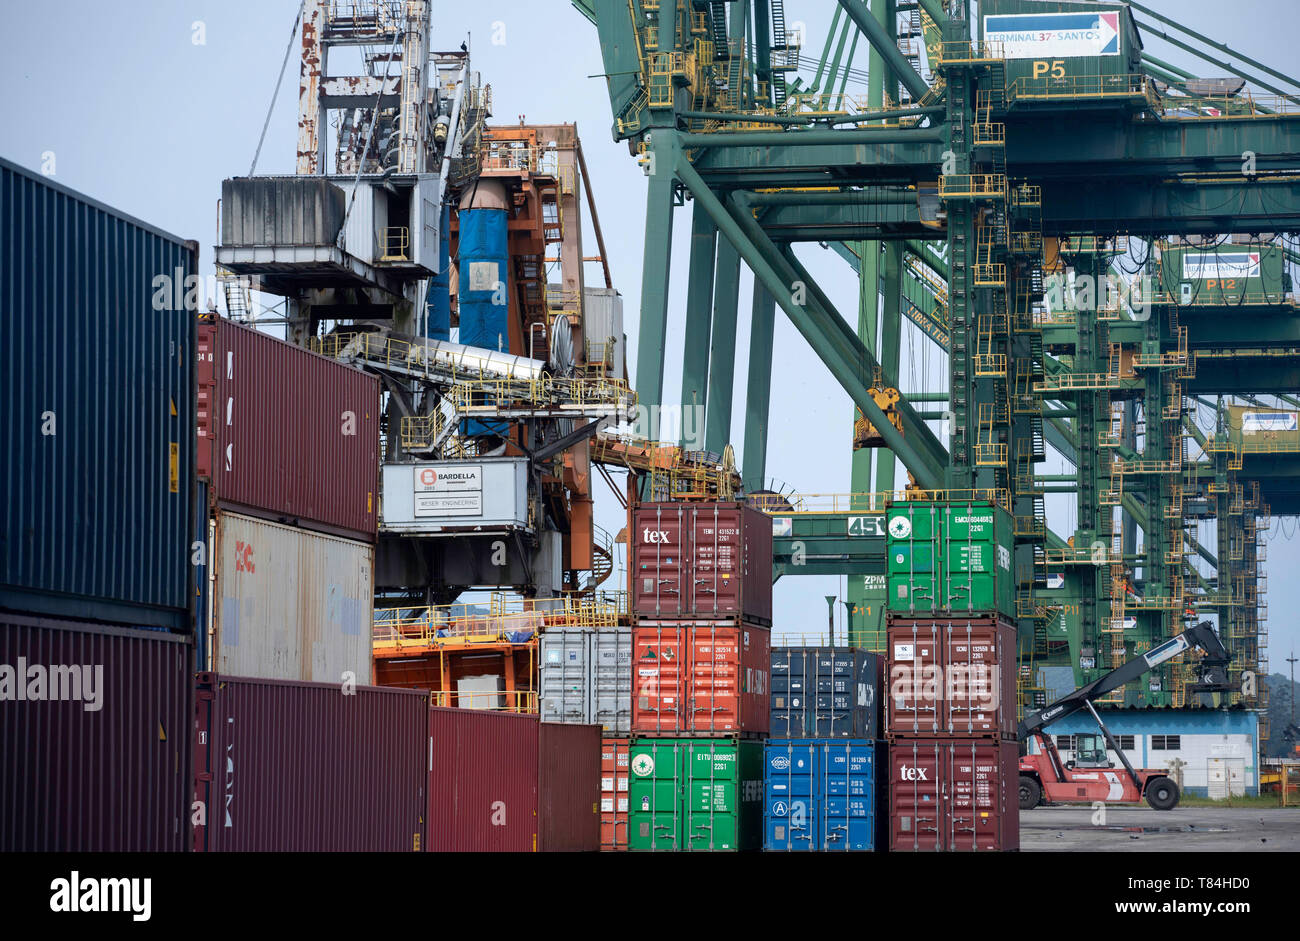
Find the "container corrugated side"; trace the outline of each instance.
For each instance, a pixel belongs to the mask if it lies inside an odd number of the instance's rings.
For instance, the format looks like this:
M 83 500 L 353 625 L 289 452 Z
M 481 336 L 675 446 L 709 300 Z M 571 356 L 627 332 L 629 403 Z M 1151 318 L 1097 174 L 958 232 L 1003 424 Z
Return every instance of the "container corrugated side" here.
M 873 851 L 879 844 L 879 821 L 888 809 L 882 806 L 883 778 L 877 764 L 884 751 L 884 744 L 862 739 L 785 739 L 766 742 L 764 778 L 764 849 L 784 851 Z
M 372 672 L 372 646 L 374 547 L 368 543 L 344 539 L 219 510 L 215 518 L 216 544 L 209 557 L 215 561 L 209 669 L 222 674 L 273 679 L 339 683 L 349 680 L 369 684 Z
M 536 716 L 470 709 L 433 707 L 429 715 L 427 849 L 437 852 L 533 852 L 537 850 L 539 722 Z
M 211 480 L 214 503 L 236 511 L 370 542 L 376 540 L 379 463 L 379 381 L 376 377 L 242 325 L 205 315 L 198 327 L 199 372 L 198 437 L 199 447 L 198 474 Z
M 771 712 L 770 732 L 774 738 L 859 738 L 873 740 L 879 737 L 883 659 L 876 654 L 848 647 L 772 647 L 770 660 Z
M 51 698 L 57 685 L 62 698 L 9 700 L 0 707 L 0 851 L 83 852 L 183 851 L 188 847 L 190 827 L 192 654 L 190 640 L 161 630 L 136 631 L 54 619 L 0 615 L 0 664 L 14 673 L 0 683 L 25 696 L 40 689 Z M 90 666 L 91 684 L 85 685 L 58 667 Z M 39 688 L 30 684 L 42 675 Z
M 192 627 L 191 547 L 194 491 L 195 327 L 193 312 L 185 309 L 185 280 L 197 272 L 197 243 L 177 238 L 6 161 L 0 160 L 0 361 L 0 499 L 6 508 L 0 536 L 0 608 L 188 632 Z
M 418 851 L 424 845 L 427 769 L 428 693 L 375 687 L 255 679 L 202 673 L 196 681 L 194 793 L 206 812 L 206 824 L 194 827 L 194 848 L 201 851 L 388 851 Z
M 543 852 L 594 852 L 600 849 L 601 820 L 600 809 L 601 730 L 598 726 L 541 722 L 539 726 L 537 801 L 538 851 Z

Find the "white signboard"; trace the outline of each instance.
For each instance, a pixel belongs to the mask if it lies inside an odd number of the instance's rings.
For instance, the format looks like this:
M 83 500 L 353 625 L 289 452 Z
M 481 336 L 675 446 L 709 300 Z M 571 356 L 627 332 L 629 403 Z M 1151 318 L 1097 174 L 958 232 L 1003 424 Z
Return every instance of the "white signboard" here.
M 453 467 L 416 467 L 414 477 L 414 513 L 415 517 L 470 516 L 482 514 L 482 489 L 483 473 L 481 465 L 457 465 Z
M 1183 255 L 1183 278 L 1190 280 L 1233 278 L 1258 278 L 1260 274 L 1260 252 L 1189 252 Z
M 1074 57 L 1117 56 L 1121 50 L 1119 12 L 1098 11 L 996 15 L 991 14 L 984 16 L 984 39 L 986 43 L 998 44 L 1005 59 L 1044 59 Z
M 1242 429 L 1244 434 L 1253 434 L 1262 431 L 1266 432 L 1293 431 L 1297 430 L 1297 413 L 1291 412 L 1243 412 L 1242 417 Z

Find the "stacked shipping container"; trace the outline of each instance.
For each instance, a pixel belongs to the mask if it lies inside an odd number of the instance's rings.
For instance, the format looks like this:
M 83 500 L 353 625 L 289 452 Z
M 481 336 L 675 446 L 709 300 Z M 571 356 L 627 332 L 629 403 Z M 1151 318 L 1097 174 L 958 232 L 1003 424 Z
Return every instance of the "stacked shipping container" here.
M 379 379 L 239 324 L 205 314 L 198 327 L 198 471 L 212 506 L 210 610 L 199 613 L 205 631 L 206 669 L 237 675 L 333 683 L 370 681 L 379 447 Z
M 989 502 L 940 503 L 913 501 L 888 508 L 889 611 L 887 616 L 888 682 L 885 725 L 889 746 L 890 849 L 912 851 L 981 851 L 1018 849 L 1018 759 L 1016 701 L 1017 632 L 1014 621 L 1014 577 L 1012 529 L 1008 513 Z
M 0 493 L 5 509 L 0 535 L 0 682 L 6 690 L 0 723 L 0 851 L 174 851 L 184 849 L 188 835 L 193 604 L 195 344 L 194 304 L 197 243 L 173 236 L 0 159 Z
M 735 502 L 644 503 L 632 508 L 629 594 L 633 611 L 631 741 L 629 748 L 628 843 L 632 850 L 735 850 L 761 846 L 762 738 L 768 734 L 770 718 L 770 658 L 772 527 L 770 518 L 757 509 Z
M 883 842 L 876 833 L 882 816 L 880 795 L 885 776 L 876 767 L 884 752 L 880 737 L 880 693 L 883 659 L 872 653 L 848 647 L 819 648 L 774 648 L 771 657 L 771 725 L 774 737 L 766 745 L 764 780 L 764 849 L 785 851 L 816 850 L 860 851 L 877 849 Z

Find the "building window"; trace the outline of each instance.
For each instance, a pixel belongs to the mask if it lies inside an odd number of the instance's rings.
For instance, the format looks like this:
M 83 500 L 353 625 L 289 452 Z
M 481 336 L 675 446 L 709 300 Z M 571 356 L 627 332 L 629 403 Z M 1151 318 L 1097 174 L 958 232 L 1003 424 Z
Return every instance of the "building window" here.
M 1151 747 L 1153 751 L 1164 750 L 1164 751 L 1179 750 L 1181 747 L 1180 735 L 1152 735 L 1151 740 Z
M 1121 750 L 1134 750 L 1136 746 L 1134 735 L 1120 735 L 1115 736 Z
M 1074 747 L 1074 736 L 1069 734 L 1057 734 L 1055 739 L 1058 750 L 1065 750 L 1072 751 Z

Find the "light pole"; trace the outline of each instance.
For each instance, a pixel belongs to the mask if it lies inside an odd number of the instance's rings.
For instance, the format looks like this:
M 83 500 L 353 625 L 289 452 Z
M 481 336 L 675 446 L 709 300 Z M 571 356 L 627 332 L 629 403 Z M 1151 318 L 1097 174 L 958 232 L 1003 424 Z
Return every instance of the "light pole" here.
M 834 630 L 834 604 L 837 599 L 837 595 L 826 595 L 825 598 L 828 604 L 828 646 L 832 647 L 835 645 Z
M 1295 712 L 1296 699 L 1295 694 L 1295 666 L 1297 659 L 1292 650 L 1292 654 L 1286 661 L 1291 665 L 1290 676 L 1291 684 L 1289 688 L 1290 710 L 1290 722 L 1291 726 L 1295 726 L 1296 719 Z

